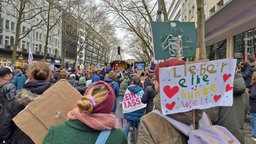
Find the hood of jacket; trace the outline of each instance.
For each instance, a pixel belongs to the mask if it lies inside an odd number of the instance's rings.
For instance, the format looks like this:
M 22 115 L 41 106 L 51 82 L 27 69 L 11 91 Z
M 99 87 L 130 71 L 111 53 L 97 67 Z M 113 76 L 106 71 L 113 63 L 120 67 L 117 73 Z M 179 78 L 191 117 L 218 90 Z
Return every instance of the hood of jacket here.
M 141 91 L 142 90 L 143 90 L 141 86 L 137 85 L 132 85 L 128 87 L 128 90 L 131 91 L 131 92 L 136 94 L 137 93 Z
M 235 96 L 241 96 L 244 92 L 246 89 L 246 87 L 245 82 L 241 74 L 240 73 L 236 73 L 234 77 L 233 90 L 234 97 Z
M 108 83 L 112 82 L 113 80 L 110 78 L 104 78 L 104 81 Z
M 53 84 L 49 81 L 47 80 L 32 80 L 28 82 L 22 87 L 32 92 L 33 93 L 37 94 L 41 94 Z
M 187 112 L 181 113 L 166 115 L 176 120 L 189 125 L 192 124 L 192 111 Z M 160 94 L 158 93 L 155 97 L 153 103 L 154 101 L 155 109 L 156 109 L 160 111 L 161 112 L 162 112 L 161 107 L 160 98 Z M 196 120 L 194 121 L 198 122 L 201 119 L 203 111 L 201 110 L 195 110 L 195 116 Z
M 19 105 L 27 106 L 25 105 L 27 105 L 34 100 L 40 96 L 41 95 L 34 94 L 30 94 L 22 93 L 22 91 L 20 92 L 16 95 L 15 101 L 16 99 L 16 103 L 17 101 Z

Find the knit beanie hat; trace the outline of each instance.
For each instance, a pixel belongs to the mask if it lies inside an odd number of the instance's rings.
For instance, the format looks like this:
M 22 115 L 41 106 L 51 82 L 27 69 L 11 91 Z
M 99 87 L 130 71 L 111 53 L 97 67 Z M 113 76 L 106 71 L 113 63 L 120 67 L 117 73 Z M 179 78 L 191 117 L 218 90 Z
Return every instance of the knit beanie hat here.
M 112 110 L 114 103 L 114 97 L 115 95 L 113 90 L 108 83 L 107 83 L 103 81 L 99 81 L 97 82 L 90 87 L 85 91 L 84 96 L 88 95 L 92 95 L 90 93 L 92 88 L 96 85 L 100 84 L 104 84 L 107 87 L 108 91 L 107 95 L 104 95 L 105 99 L 101 102 L 94 106 L 93 109 L 92 113 L 104 113 L 108 114 L 112 112 Z
M 154 67 L 152 65 L 148 70 L 149 73 L 154 73 Z
M 9 67 L 5 67 L 7 66 L 0 68 L 0 77 L 5 76 L 7 74 L 8 74 L 12 73 L 12 69 Z
M 163 62 L 160 62 L 156 67 L 154 71 L 155 75 L 157 81 L 159 82 L 159 68 L 167 67 L 180 65 L 184 65 L 185 63 L 185 61 L 176 59 L 170 59 Z
M 96 74 L 94 74 L 92 78 L 92 82 L 95 82 L 100 80 L 100 77 Z

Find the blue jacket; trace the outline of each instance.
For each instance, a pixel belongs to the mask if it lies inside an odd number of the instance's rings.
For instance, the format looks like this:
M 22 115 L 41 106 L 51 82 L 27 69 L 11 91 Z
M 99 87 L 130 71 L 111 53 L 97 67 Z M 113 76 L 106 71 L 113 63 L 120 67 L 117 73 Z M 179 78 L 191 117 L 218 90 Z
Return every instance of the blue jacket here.
M 132 121 L 139 122 L 141 117 L 144 115 L 145 108 L 138 110 L 128 113 L 125 113 L 124 116 L 125 119 Z M 135 94 L 141 91 L 142 90 L 143 90 L 141 86 L 137 85 L 132 85 L 128 87 L 128 90 Z
M 105 78 L 104 81 L 108 83 L 110 86 L 111 84 L 111 88 L 112 87 L 115 94 L 115 99 L 113 109 L 112 111 L 115 112 L 117 106 L 115 105 L 117 105 L 117 101 L 116 98 L 119 94 L 119 86 L 118 82 L 115 81 L 110 78 Z
M 20 73 L 17 74 L 13 77 L 12 82 L 16 87 L 16 91 L 17 90 L 23 89 L 22 88 L 26 81 L 26 78 L 24 74 Z

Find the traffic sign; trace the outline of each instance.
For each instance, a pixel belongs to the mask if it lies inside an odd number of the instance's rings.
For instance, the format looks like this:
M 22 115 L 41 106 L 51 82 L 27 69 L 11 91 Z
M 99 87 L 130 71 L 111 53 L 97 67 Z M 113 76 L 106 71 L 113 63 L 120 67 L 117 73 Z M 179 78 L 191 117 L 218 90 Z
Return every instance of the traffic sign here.
M 167 21 L 165 22 L 153 22 L 151 23 L 153 39 L 154 47 L 155 59 L 158 60 L 164 60 L 173 57 L 181 56 L 182 57 L 194 57 L 197 45 L 196 40 L 196 36 L 195 23 L 193 22 L 187 22 L 171 21 Z

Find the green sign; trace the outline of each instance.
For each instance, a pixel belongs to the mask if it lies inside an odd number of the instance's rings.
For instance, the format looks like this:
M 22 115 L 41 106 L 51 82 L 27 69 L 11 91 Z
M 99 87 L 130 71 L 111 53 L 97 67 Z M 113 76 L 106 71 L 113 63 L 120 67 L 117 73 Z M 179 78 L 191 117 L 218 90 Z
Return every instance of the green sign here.
M 193 22 L 184 22 L 172 21 L 169 21 L 165 22 L 153 22 L 151 23 L 153 39 L 154 47 L 155 59 L 158 60 L 163 60 L 168 59 L 172 57 L 177 57 L 177 56 L 178 51 L 180 53 L 179 57 L 194 57 L 195 55 L 197 45 L 196 41 L 196 36 L 195 23 Z

